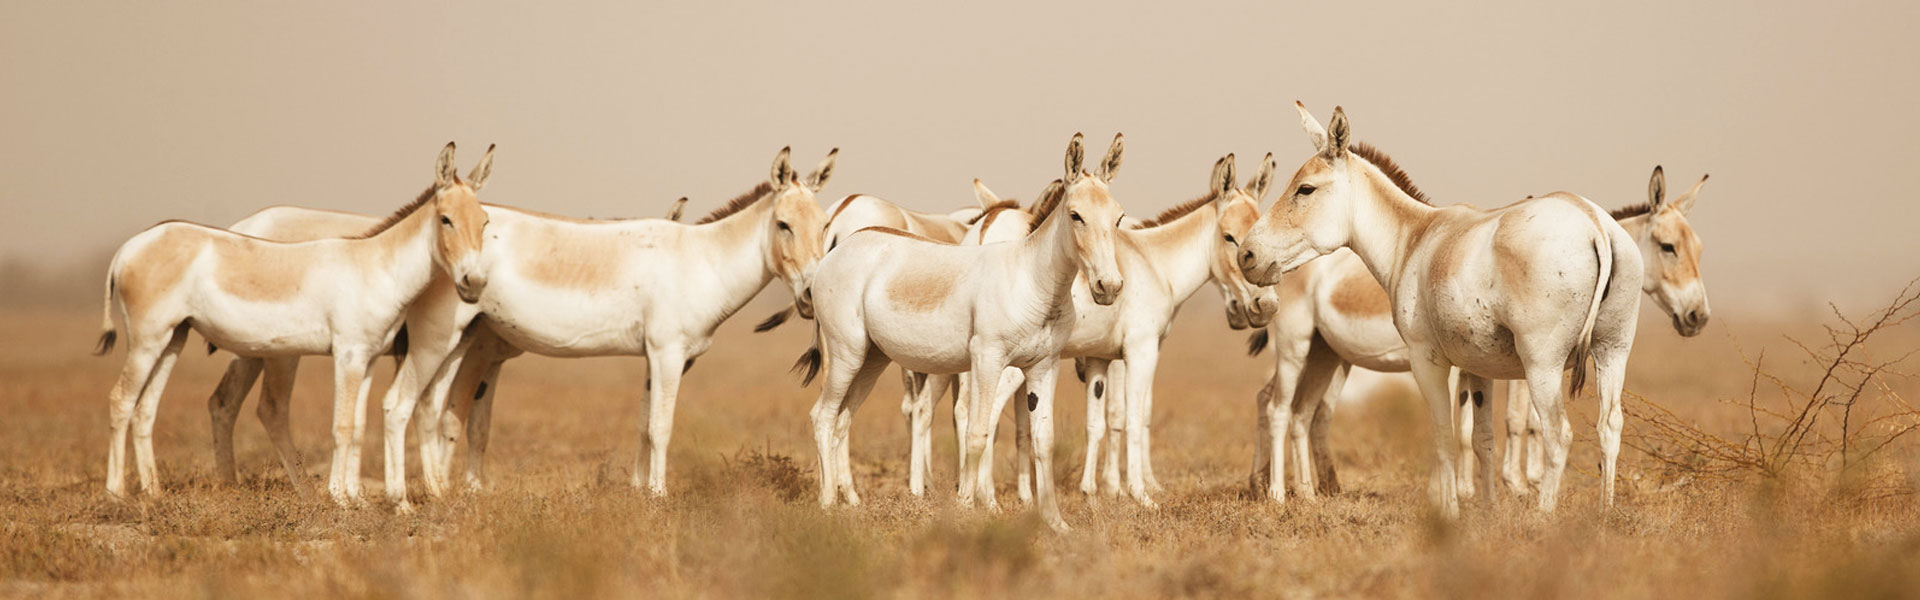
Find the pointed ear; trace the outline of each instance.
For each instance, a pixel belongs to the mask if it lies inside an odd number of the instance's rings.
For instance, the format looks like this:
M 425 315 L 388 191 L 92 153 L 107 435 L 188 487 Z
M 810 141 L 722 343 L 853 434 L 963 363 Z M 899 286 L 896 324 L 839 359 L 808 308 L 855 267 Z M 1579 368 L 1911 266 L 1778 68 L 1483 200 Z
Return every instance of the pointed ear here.
M 1656 211 L 1660 209 L 1665 199 L 1666 184 L 1664 174 L 1663 167 L 1657 165 L 1654 169 L 1650 181 L 1648 191 L 1650 207 Z
M 1270 187 L 1277 165 L 1272 153 L 1268 153 L 1263 160 L 1261 167 L 1254 180 L 1249 183 L 1247 191 L 1256 204 L 1261 201 Z
M 456 144 L 450 141 L 439 154 L 436 165 L 436 187 L 442 188 L 454 186 L 459 181 L 454 161 Z
M 665 218 L 670 221 L 680 221 L 685 207 L 690 200 L 686 197 L 679 197 L 671 206 Z
M 984 209 L 999 203 L 1001 199 L 977 178 L 973 180 L 973 190 L 980 207 Z
M 1105 181 L 1110 182 L 1116 177 L 1118 168 L 1121 164 L 1122 154 L 1124 150 L 1123 136 L 1117 132 L 1105 157 L 1097 168 L 1097 174 Z
M 1296 108 L 1300 116 L 1303 128 L 1307 134 L 1316 152 L 1324 152 L 1327 144 L 1327 131 L 1300 101 L 1296 101 Z
M 491 144 L 477 165 L 472 169 L 467 177 L 467 182 L 473 191 L 478 192 L 483 188 L 490 176 L 494 154 L 497 145 Z
M 1672 205 L 1683 214 L 1690 212 L 1701 188 L 1708 179 L 1708 175 L 1703 174 L 1702 178 L 1687 191 L 1673 200 Z
M 813 192 L 819 192 L 831 177 L 835 163 L 837 159 L 838 148 L 834 148 L 828 154 L 807 177 L 806 184 Z
M 770 181 L 776 189 L 789 184 L 796 176 L 790 164 L 791 146 L 781 148 L 775 159 L 770 170 Z
M 1232 153 L 1216 161 L 1212 174 L 1208 191 L 1217 199 L 1226 197 L 1228 192 L 1234 189 L 1236 177 L 1235 166 L 1235 158 Z
M 1350 124 L 1342 107 L 1336 106 L 1327 135 L 1327 147 L 1324 152 L 1329 160 L 1337 160 L 1344 157 L 1351 142 Z
M 1069 183 L 1075 182 L 1082 170 L 1084 156 L 1083 135 L 1077 132 L 1070 141 L 1065 158 L 1065 173 L 1064 182 Z

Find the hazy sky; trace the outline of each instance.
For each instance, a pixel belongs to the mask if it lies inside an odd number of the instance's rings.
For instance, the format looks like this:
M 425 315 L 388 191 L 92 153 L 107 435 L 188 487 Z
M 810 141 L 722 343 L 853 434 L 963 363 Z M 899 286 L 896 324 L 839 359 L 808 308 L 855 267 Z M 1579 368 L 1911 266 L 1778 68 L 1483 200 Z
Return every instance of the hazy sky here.
M 0 241 L 0 255 L 74 264 L 95 278 L 105 266 L 79 263 L 163 218 L 226 225 L 265 205 L 286 204 L 386 213 L 428 185 L 439 145 L 458 140 L 463 172 L 490 142 L 501 146 L 484 200 L 579 216 L 657 215 L 673 197 L 692 196 L 695 216 L 762 179 L 777 149 L 791 144 L 803 170 L 836 145 L 843 153 L 825 197 L 871 192 L 928 211 L 971 204 L 969 180 L 979 176 L 1004 196 L 1029 197 L 1058 172 L 1067 137 L 1084 130 L 1098 150 L 1118 130 L 1129 140 L 1115 195 L 1138 216 L 1201 193 L 1215 158 L 1235 151 L 1246 174 L 1271 150 L 1287 174 L 1311 151 L 1289 105 L 1302 99 L 1323 118 L 1343 103 L 1359 137 L 1389 151 L 1438 202 L 1493 206 L 1556 189 L 1574 190 L 1608 207 L 1643 201 L 1650 167 L 1664 163 L 1675 191 L 1712 172 L 1693 219 L 1707 243 L 1705 264 L 1716 307 L 1866 294 L 1877 300 L 1920 271 L 1915 169 L 1920 169 L 1920 2 L 1698 2 L 1476 3 L 1222 3 L 840 2 L 739 5 L 720 3 L 320 3 L 294 10 L 276 3 L 0 2 Z

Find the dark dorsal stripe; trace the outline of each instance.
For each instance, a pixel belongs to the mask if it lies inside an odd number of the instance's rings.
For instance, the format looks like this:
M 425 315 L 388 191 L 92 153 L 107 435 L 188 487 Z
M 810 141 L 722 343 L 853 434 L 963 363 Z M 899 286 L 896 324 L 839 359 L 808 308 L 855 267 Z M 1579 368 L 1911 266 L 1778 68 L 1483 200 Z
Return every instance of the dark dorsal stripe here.
M 894 228 L 881 226 L 874 226 L 860 229 L 854 233 L 869 232 L 882 233 L 942 245 L 946 245 L 951 246 L 956 244 L 941 241 Z
M 1062 185 L 1054 186 L 1050 182 L 1047 193 L 1037 199 L 1030 211 L 1034 217 L 1030 225 L 1029 233 L 1039 228 L 1064 199 L 1067 184 L 1060 180 L 1054 180 Z
M 1652 205 L 1645 203 L 1629 206 L 1613 210 L 1609 214 L 1613 219 L 1618 220 L 1644 215 L 1652 212 Z
M 1172 207 L 1150 219 L 1137 224 L 1133 229 L 1147 229 L 1162 226 L 1188 214 L 1213 201 L 1218 197 L 1218 190 L 1201 197 Z
M 355 237 L 354 239 L 363 239 L 375 236 L 389 229 L 434 198 L 438 189 L 437 185 L 430 185 L 414 200 L 400 208 L 393 213 L 376 226 L 364 233 Z
M 1420 202 L 1431 205 L 1431 201 L 1411 180 L 1405 171 L 1389 156 L 1379 149 L 1364 142 L 1356 141 L 1348 146 L 1349 151 L 1377 167 L 1403 192 Z
M 701 218 L 696 224 L 706 224 L 720 220 L 739 212 L 751 205 L 773 190 L 773 184 L 769 181 L 763 181 L 755 187 L 735 198 L 713 212 Z

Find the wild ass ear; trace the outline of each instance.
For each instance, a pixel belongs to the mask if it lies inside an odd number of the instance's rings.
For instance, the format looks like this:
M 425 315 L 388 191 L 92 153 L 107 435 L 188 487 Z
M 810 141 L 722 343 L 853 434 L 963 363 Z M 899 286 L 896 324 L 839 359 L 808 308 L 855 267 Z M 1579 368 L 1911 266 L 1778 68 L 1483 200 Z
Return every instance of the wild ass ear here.
M 1314 146 L 1315 152 L 1324 152 L 1327 145 L 1327 131 L 1300 101 L 1296 101 L 1296 108 L 1300 116 L 1303 128 L 1308 135 L 1310 141 Z
M 436 187 L 441 188 L 450 187 L 458 183 L 457 169 L 454 162 L 456 144 L 450 141 L 439 154 L 436 165 Z
M 1689 213 L 1697 197 L 1698 192 L 1707 180 L 1709 176 L 1703 174 L 1702 178 L 1686 192 L 1674 199 L 1672 205 L 1683 214 Z
M 828 154 L 807 177 L 806 184 L 810 190 L 817 193 L 821 190 L 832 175 L 834 166 L 837 159 L 838 148 L 834 148 Z
M 1351 142 L 1350 123 L 1342 107 L 1336 106 L 1329 128 L 1328 135 L 1326 156 L 1331 161 L 1338 161 L 1344 157 Z
M 1234 189 L 1236 180 L 1235 163 L 1235 157 L 1232 153 L 1216 161 L 1210 181 L 1209 193 L 1217 199 L 1226 197 Z
M 1663 167 L 1658 165 L 1654 169 L 1651 177 L 1648 190 L 1650 207 L 1656 211 L 1660 209 L 1665 198 L 1665 192 L 1666 186 Z
M 672 204 L 665 218 L 670 221 L 678 221 L 682 218 L 683 210 L 690 200 L 686 197 L 681 197 Z
M 1277 167 L 1273 154 L 1267 153 L 1258 172 L 1253 180 L 1249 183 L 1247 191 L 1256 204 L 1261 201 L 1271 184 L 1274 173 Z
M 790 165 L 791 146 L 781 148 L 776 157 L 770 170 L 770 181 L 776 189 L 789 184 L 796 175 Z
M 477 192 L 482 189 L 490 176 L 494 154 L 497 145 L 491 143 L 482 158 L 470 172 L 467 178 L 467 183 L 473 191 Z
M 1097 168 L 1096 175 L 1106 182 L 1110 182 L 1117 176 L 1117 171 L 1121 164 L 1124 149 L 1123 136 L 1117 132 L 1105 157 Z
M 1070 141 L 1065 158 L 1065 174 L 1064 181 L 1069 184 L 1076 181 L 1082 171 L 1084 155 L 1083 137 L 1081 133 L 1076 132 Z
M 999 203 L 1001 199 L 977 178 L 973 180 L 973 190 L 977 201 L 982 208 L 987 208 Z

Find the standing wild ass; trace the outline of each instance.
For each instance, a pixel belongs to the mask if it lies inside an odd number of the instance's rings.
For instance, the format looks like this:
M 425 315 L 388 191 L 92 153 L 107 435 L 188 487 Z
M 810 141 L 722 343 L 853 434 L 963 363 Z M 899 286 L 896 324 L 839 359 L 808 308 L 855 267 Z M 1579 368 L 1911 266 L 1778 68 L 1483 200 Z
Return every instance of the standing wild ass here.
M 112 314 L 117 306 L 130 340 L 126 363 L 110 397 L 112 426 L 106 489 L 114 496 L 125 496 L 125 449 L 130 419 L 141 486 L 152 495 L 160 492 L 150 441 L 159 399 L 189 330 L 198 330 L 210 343 L 243 356 L 267 358 L 330 353 L 335 359 L 334 450 L 328 491 L 338 503 L 358 500 L 360 488 L 353 449 L 364 432 L 364 409 L 372 361 L 390 344 L 410 303 L 426 288 L 438 269 L 449 273 L 460 297 L 475 298 L 487 284 L 476 267 L 488 218 L 475 197 L 490 169 L 486 158 L 473 181 L 461 181 L 453 165 L 454 144 L 450 143 L 439 154 L 434 185 L 390 217 L 359 237 L 291 243 L 272 242 L 206 226 L 176 221 L 163 223 L 136 235 L 116 252 L 106 282 L 106 310 L 99 353 L 109 351 L 116 336 Z
M 659 497 L 666 492 L 666 455 L 681 375 L 710 347 L 714 330 L 776 277 L 785 281 L 794 292 L 802 316 L 810 316 L 811 307 L 802 291 L 822 253 L 820 237 L 824 216 L 813 196 L 829 179 L 838 151 L 834 149 L 804 181 L 790 166 L 790 149 L 782 149 L 774 161 L 769 179 L 692 225 L 654 219 L 596 221 L 573 219 L 502 207 L 486 207 L 492 219 L 480 264 L 490 283 L 472 304 L 438 320 L 429 334 L 409 325 L 410 365 L 421 347 L 454 348 L 433 375 L 428 415 L 444 415 L 452 381 L 462 366 L 462 333 L 475 316 L 509 347 L 555 357 L 643 356 L 648 359 L 647 417 L 631 482 Z M 416 386 L 388 394 L 386 431 L 403 432 L 424 389 Z M 389 435 L 386 444 L 389 494 L 405 501 L 405 447 L 402 435 Z M 448 443 L 438 439 L 422 446 L 423 462 L 438 466 L 427 470 L 430 491 L 446 484 Z M 437 437 L 441 425 L 429 419 L 425 429 Z
M 1448 378 L 1453 367 L 1484 378 L 1525 379 L 1534 395 L 1534 412 L 1546 423 L 1563 422 L 1562 376 L 1570 366 L 1572 390 L 1584 387 L 1590 355 L 1598 372 L 1601 409 L 1598 428 L 1603 452 L 1603 496 L 1611 502 L 1622 420 L 1620 394 L 1637 315 L 1642 264 L 1633 240 L 1605 211 L 1575 194 L 1555 193 L 1487 212 L 1466 206 L 1433 207 L 1383 152 L 1352 141 L 1347 115 L 1337 107 L 1329 130 L 1297 104 L 1304 126 L 1318 151 L 1299 168 L 1282 197 L 1254 227 L 1242 244 L 1241 266 L 1255 283 L 1268 284 L 1317 257 L 1348 246 L 1387 290 L 1396 327 L 1408 346 L 1410 367 L 1428 403 L 1436 462 L 1428 493 L 1444 517 L 1458 516 L 1451 434 L 1453 419 Z M 1547 467 L 1538 504 L 1545 512 L 1554 509 L 1572 432 L 1564 430 L 1546 438 Z M 1289 415 L 1269 414 L 1270 428 L 1284 425 Z
M 883 227 L 854 234 L 822 262 L 809 292 L 817 310 L 815 344 L 800 360 L 809 382 L 825 362 L 827 374 L 819 400 L 810 413 L 821 464 L 821 505 L 830 507 L 842 494 L 849 504 L 858 504 L 847 453 L 851 418 L 889 362 L 927 374 L 972 373 L 967 453 L 961 477 L 973 476 L 975 486 L 960 486 L 961 503 L 971 505 L 977 489 L 989 506 L 995 505 L 990 474 L 979 459 L 987 444 L 992 420 L 1009 399 L 1001 380 L 1009 366 L 1019 369 L 1033 388 L 1026 401 L 1033 411 L 1036 471 L 1052 472 L 1052 386 L 1057 361 L 1077 318 L 1070 294 L 1077 273 L 1089 281 L 1095 303 L 1112 304 L 1125 284 L 1114 257 L 1114 234 L 1124 213 L 1107 188 L 1110 172 L 1084 172 L 1082 136 L 1076 133 L 1068 147 L 1064 184 L 1036 202 L 1037 226 L 1022 242 L 957 247 Z M 1041 516 L 1055 530 L 1066 530 L 1050 480 L 1042 478 L 1035 489 Z
M 1235 264 L 1236 240 L 1245 235 L 1259 216 L 1258 202 L 1271 182 L 1274 164 L 1269 154 L 1255 178 L 1244 188 L 1236 184 L 1235 159 L 1231 154 L 1215 162 L 1206 195 L 1174 206 L 1152 219 L 1118 231 L 1115 249 L 1117 262 L 1128 285 L 1112 305 L 1096 304 L 1085 281 L 1076 279 L 1072 296 L 1078 318 L 1062 355 L 1082 359 L 1087 376 L 1087 449 L 1080 490 L 1094 494 L 1104 439 L 1107 459 L 1105 490 L 1113 495 L 1120 492 L 1120 460 L 1126 457 L 1128 493 L 1140 503 L 1151 506 L 1149 421 L 1152 413 L 1152 381 L 1156 372 L 1159 348 L 1179 307 L 1204 284 L 1212 281 L 1224 298 L 1229 327 L 1263 326 L 1275 301 L 1270 288 L 1249 284 Z M 1015 406 L 1020 490 L 1024 500 L 1036 475 L 1028 458 L 1027 412 Z M 1007 239 L 988 223 L 982 241 L 990 243 Z M 1019 213 L 995 221 L 1016 223 L 1032 217 Z M 1125 431 L 1126 454 L 1121 454 L 1121 431 Z M 1110 161 L 1117 166 L 1119 153 L 1113 152 Z M 1121 383 L 1110 387 L 1107 380 Z

